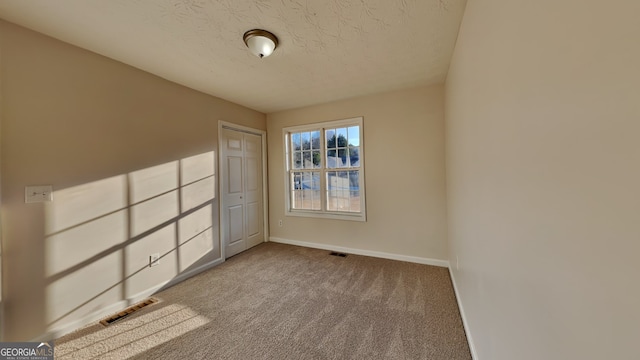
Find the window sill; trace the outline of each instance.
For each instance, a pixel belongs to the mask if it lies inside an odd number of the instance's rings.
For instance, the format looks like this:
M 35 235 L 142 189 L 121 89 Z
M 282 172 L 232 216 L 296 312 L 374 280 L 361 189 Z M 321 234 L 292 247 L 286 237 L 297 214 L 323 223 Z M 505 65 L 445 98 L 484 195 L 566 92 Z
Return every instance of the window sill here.
M 295 211 L 289 210 L 285 212 L 286 217 L 287 216 L 326 219 L 341 220 L 361 222 L 366 222 L 366 214 L 362 213 L 342 213 L 326 212 L 316 211 L 294 210 Z

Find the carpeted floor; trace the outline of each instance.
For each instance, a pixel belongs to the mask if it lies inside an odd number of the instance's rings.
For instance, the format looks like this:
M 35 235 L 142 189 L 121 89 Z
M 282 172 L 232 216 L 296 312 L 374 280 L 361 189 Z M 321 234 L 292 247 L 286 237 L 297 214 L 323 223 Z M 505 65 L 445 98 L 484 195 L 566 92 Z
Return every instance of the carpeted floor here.
M 223 264 L 154 295 L 160 302 L 138 311 L 127 318 L 106 327 L 99 324 L 88 326 L 55 341 L 55 359 L 377 359 L 471 359 L 470 353 L 447 269 L 410 263 L 353 255 L 344 258 L 329 255 L 326 251 L 273 243 L 264 243 L 230 259 Z

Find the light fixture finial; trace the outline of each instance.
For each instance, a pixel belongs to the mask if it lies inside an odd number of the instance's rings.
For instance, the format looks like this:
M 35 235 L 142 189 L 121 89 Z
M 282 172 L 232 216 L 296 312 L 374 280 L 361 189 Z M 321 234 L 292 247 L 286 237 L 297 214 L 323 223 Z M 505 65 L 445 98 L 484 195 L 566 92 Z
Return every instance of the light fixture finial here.
M 273 53 L 278 44 L 278 40 L 276 36 L 270 32 L 264 30 L 258 29 L 254 29 L 248 31 L 244 33 L 243 39 L 246 45 L 253 54 L 261 58 L 267 57 Z

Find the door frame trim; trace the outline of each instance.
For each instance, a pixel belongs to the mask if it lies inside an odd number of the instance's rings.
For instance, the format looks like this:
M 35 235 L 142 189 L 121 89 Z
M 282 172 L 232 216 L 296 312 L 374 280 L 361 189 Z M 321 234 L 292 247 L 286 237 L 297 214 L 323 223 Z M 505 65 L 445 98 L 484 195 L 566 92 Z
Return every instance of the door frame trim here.
M 224 167 L 222 166 L 223 154 L 221 145 L 223 140 L 223 129 L 249 133 L 260 136 L 262 149 L 262 164 L 263 222 L 263 228 L 264 238 L 263 242 L 267 242 L 269 238 L 268 218 L 268 193 L 267 170 L 267 135 L 266 131 L 253 128 L 221 120 L 218 120 L 218 162 L 217 166 L 218 174 L 218 183 L 217 187 L 219 200 L 218 218 L 219 228 L 220 250 L 221 256 L 224 262 L 226 259 L 226 246 L 224 236 L 225 225 L 222 220 L 222 212 L 224 208 L 223 184 L 223 180 L 226 175 L 223 171 Z

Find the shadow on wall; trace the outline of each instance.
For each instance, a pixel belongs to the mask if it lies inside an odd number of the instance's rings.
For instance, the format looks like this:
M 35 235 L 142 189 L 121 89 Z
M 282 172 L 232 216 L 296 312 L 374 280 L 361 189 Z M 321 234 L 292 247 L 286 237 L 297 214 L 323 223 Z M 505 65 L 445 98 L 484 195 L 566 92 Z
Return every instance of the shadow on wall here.
M 180 160 L 54 192 L 54 201 L 45 205 L 45 229 L 44 266 L 46 282 L 45 301 L 46 330 L 52 335 L 57 330 L 82 325 L 97 315 L 116 311 L 160 288 L 180 274 L 220 258 L 218 235 L 214 228 L 217 211 L 215 204 L 215 152 L 212 151 Z M 159 254 L 159 263 L 150 268 L 150 255 Z

